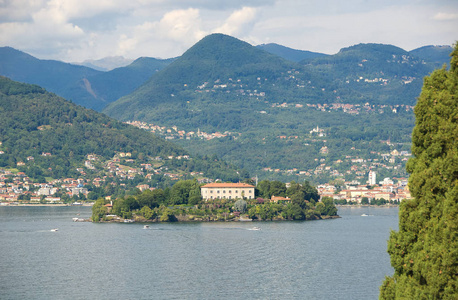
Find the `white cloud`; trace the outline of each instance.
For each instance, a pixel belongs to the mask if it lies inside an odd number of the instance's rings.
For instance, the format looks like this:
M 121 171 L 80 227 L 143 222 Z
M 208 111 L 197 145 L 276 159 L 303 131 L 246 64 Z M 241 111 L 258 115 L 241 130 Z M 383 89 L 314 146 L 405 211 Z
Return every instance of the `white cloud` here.
M 180 55 L 208 33 L 219 32 L 231 35 L 254 44 L 273 42 L 298 49 L 329 53 L 336 53 L 340 48 L 363 42 L 390 43 L 407 49 L 430 44 L 452 44 L 456 39 L 456 29 L 458 25 L 458 2 L 450 0 L 437 0 L 433 2 L 422 0 L 391 0 L 383 1 L 351 0 L 344 2 L 337 0 L 324 1 L 270 0 L 236 0 L 223 2 L 210 0 L 23 0 L 0 0 L 0 46 L 10 46 L 41 58 L 58 59 L 68 61 L 80 61 L 90 58 L 99 58 L 116 55 L 134 58 L 141 56 L 168 57 Z
M 250 33 L 259 38 L 263 38 L 262 43 L 275 42 L 292 48 L 333 54 L 338 52 L 341 48 L 360 43 L 377 43 L 392 44 L 407 50 L 430 44 L 453 44 L 456 34 L 457 22 L 451 23 L 432 21 L 431 18 L 439 8 L 435 7 L 410 5 L 398 6 L 393 5 L 368 11 L 360 11 L 329 14 L 323 10 L 312 12 L 306 3 L 301 6 L 297 6 L 296 10 L 305 13 L 296 13 L 291 6 L 283 13 L 281 4 L 264 11 L 262 17 Z
M 435 14 L 433 17 L 434 20 L 443 21 L 458 20 L 458 14 L 449 13 L 445 13 L 442 12 Z
M 159 23 L 158 26 L 159 33 L 163 38 L 170 39 L 177 41 L 195 41 L 202 38 L 206 33 L 200 29 L 201 24 L 201 20 L 198 9 L 190 8 L 186 10 L 176 10 L 166 13 Z
M 246 31 L 247 27 L 255 20 L 256 14 L 256 9 L 251 7 L 243 7 L 243 8 L 232 13 L 229 17 L 224 24 L 214 30 L 214 32 L 224 33 L 230 35 L 239 35 L 242 31 Z

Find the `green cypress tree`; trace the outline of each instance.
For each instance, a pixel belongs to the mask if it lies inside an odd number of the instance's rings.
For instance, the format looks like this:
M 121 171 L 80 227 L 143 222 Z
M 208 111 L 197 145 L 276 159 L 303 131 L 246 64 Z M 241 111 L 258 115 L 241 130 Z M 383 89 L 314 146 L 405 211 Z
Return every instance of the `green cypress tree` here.
M 392 277 L 386 277 L 380 291 L 380 299 L 458 299 L 458 246 L 458 236 L 457 232 L 458 222 L 458 42 L 452 54 L 450 72 L 444 68 L 434 71 L 430 76 L 425 78 L 423 87 L 415 109 L 416 122 L 412 136 L 412 156 L 407 165 L 407 170 L 411 175 L 409 179 L 409 187 L 414 199 L 402 202 L 399 214 L 399 232 L 392 231 L 388 244 L 388 249 L 395 272 Z

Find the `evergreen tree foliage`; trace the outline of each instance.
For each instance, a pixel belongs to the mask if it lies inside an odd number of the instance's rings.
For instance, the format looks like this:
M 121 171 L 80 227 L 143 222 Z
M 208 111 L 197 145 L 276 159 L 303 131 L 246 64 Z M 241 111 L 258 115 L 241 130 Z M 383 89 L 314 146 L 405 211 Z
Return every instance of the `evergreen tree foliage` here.
M 412 137 L 412 152 L 414 156 L 407 164 L 407 171 L 412 174 L 409 179 L 409 186 L 414 199 L 401 203 L 400 210 L 399 232 L 392 232 L 388 244 L 388 252 L 391 257 L 391 263 L 395 270 L 394 276 L 386 278 L 381 288 L 380 299 L 458 299 L 458 230 L 458 87 L 458 43 L 452 53 L 450 72 L 444 69 L 437 70 L 425 78 L 422 91 L 415 108 L 416 122 Z

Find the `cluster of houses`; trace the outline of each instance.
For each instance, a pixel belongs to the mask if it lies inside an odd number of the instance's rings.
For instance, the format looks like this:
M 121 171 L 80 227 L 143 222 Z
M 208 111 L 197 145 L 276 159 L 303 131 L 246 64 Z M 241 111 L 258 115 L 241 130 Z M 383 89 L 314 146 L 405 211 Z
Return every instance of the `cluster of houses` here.
M 376 172 L 370 171 L 368 177 L 367 185 L 362 185 L 359 181 L 345 182 L 342 189 L 338 189 L 335 185 L 326 184 L 317 186 L 317 189 L 321 197 L 330 197 L 336 200 L 345 200 L 348 202 L 356 203 L 360 204 L 363 198 L 367 198 L 369 203 L 373 200 L 379 200 L 383 199 L 391 202 L 395 201 L 400 202 L 404 200 L 412 199 L 407 183 L 407 179 L 403 178 L 399 178 L 396 183 L 389 178 L 385 178 L 377 184 L 376 181 Z
M 55 196 L 58 192 L 67 194 L 70 197 L 81 194 L 88 195 L 88 190 L 83 187 L 84 181 L 83 179 L 76 179 L 70 178 L 55 180 L 51 182 L 41 183 L 35 183 L 21 171 L 15 174 L 7 170 L 0 170 L 0 203 L 4 204 L 15 203 L 22 201 L 32 203 L 61 203 L 62 201 L 60 196 Z
M 235 140 L 241 133 L 231 132 L 227 131 L 223 133 L 217 132 L 210 133 L 204 132 L 199 129 L 198 128 L 197 132 L 193 131 L 186 132 L 185 130 L 180 130 L 175 126 L 168 128 L 164 126 L 160 126 L 139 121 L 128 121 L 124 123 L 126 123 L 134 126 L 154 133 L 165 138 L 166 140 L 181 139 L 188 139 L 186 140 L 195 139 L 199 139 L 210 140 L 216 138 L 221 138 L 229 136 L 233 137 Z
M 305 105 L 310 108 L 325 112 L 338 111 L 345 113 L 354 115 L 358 115 L 363 112 L 368 113 L 373 113 L 373 112 L 382 114 L 388 112 L 397 113 L 401 111 L 407 111 L 405 112 L 413 111 L 414 106 L 401 104 L 397 105 L 371 105 L 370 103 L 360 104 L 333 103 L 327 104 L 311 104 L 309 103 Z M 302 104 L 297 104 L 284 102 L 282 103 L 272 103 L 271 106 L 273 108 L 285 108 L 289 107 L 296 108 L 302 108 L 305 106 Z M 264 114 L 268 113 L 265 111 L 261 111 L 258 113 Z
M 383 113 L 387 112 L 397 113 L 402 110 L 407 111 L 413 111 L 414 106 L 406 105 L 402 104 L 396 105 L 372 105 L 369 103 L 365 103 L 364 105 L 356 104 L 334 103 L 329 104 L 307 104 L 307 107 L 316 109 L 317 110 L 326 112 L 327 111 L 339 111 L 353 115 L 357 115 L 363 112 L 374 112 Z
M 76 179 L 70 178 L 54 180 L 50 182 L 39 183 L 35 183 L 23 172 L 13 172 L 9 170 L 0 169 L 0 202 L 2 205 L 21 202 L 32 203 L 63 203 L 62 195 L 67 195 L 69 199 L 75 196 L 82 196 L 87 197 L 89 192 L 84 186 L 90 184 L 96 187 L 101 187 L 106 185 L 107 178 L 117 178 L 125 180 L 131 180 L 136 178 L 136 176 L 140 176 L 150 179 L 155 175 L 161 175 L 169 178 L 172 180 L 179 180 L 188 173 L 175 173 L 170 171 L 163 161 L 176 159 L 181 160 L 186 160 L 190 159 L 190 155 L 185 155 L 162 157 L 155 157 L 152 163 L 145 163 L 138 165 L 130 152 L 119 152 L 110 160 L 102 162 L 99 156 L 92 154 L 88 154 L 83 167 L 75 169 L 80 172 L 80 178 Z M 203 176 L 204 172 L 191 172 L 190 175 L 199 178 L 199 182 L 205 183 L 213 181 Z M 98 177 L 90 176 L 86 176 L 88 170 L 102 171 Z M 152 189 L 149 185 L 142 184 L 136 187 L 142 191 L 146 189 Z M 109 180 L 111 185 L 117 185 L 113 180 Z M 119 183 L 120 186 L 126 186 L 126 183 Z
M 347 155 L 345 158 L 330 162 L 327 162 L 326 158 L 315 158 L 315 161 L 319 163 L 315 168 L 306 170 L 301 170 L 297 168 L 287 169 L 271 168 L 269 167 L 263 168 L 263 171 L 278 173 L 286 175 L 293 175 L 309 177 L 316 175 L 328 175 L 335 178 L 344 177 L 348 175 L 353 176 L 357 179 L 362 179 L 367 175 L 370 170 L 384 169 L 389 170 L 403 170 L 405 164 L 411 155 L 411 153 L 407 151 L 399 151 L 395 149 L 387 153 L 375 152 L 371 152 L 371 154 L 379 158 L 372 158 L 364 159 L 358 156 Z M 328 154 L 330 150 L 327 146 L 323 146 L 320 150 L 320 154 L 324 155 Z M 349 165 L 349 169 L 342 169 L 340 165 Z M 285 137 L 285 139 L 290 139 L 295 137 Z M 351 150 L 357 151 L 357 149 L 353 148 Z
M 56 195 L 66 194 L 70 197 L 83 195 L 88 196 L 88 189 L 84 187 L 87 183 L 96 186 L 101 186 L 105 183 L 107 176 L 100 178 L 95 178 L 91 180 L 67 178 L 45 183 L 33 183 L 23 172 L 13 173 L 9 171 L 0 169 L 0 202 L 2 205 L 21 202 L 36 203 L 62 203 L 61 197 Z M 411 198 L 406 179 L 402 178 L 398 179 L 395 184 L 392 180 L 388 178 L 376 183 L 376 176 L 375 172 L 371 171 L 366 186 L 357 181 L 347 182 L 343 183 L 343 188 L 338 189 L 335 185 L 327 184 L 319 185 L 317 189 L 321 197 L 327 196 L 337 200 L 341 200 L 345 199 L 347 202 L 360 203 L 364 197 L 370 201 L 375 200 L 384 199 L 388 201 L 400 201 Z M 250 199 L 255 199 L 255 186 L 244 183 L 216 183 L 212 182 L 206 184 L 201 187 L 201 194 L 203 199 L 207 201 L 215 199 L 237 199 L 241 198 Z M 269 202 L 282 203 L 292 202 L 290 198 L 277 196 L 273 195 Z M 146 184 L 141 184 L 136 187 L 141 191 L 155 189 Z M 111 184 L 116 185 L 113 181 Z

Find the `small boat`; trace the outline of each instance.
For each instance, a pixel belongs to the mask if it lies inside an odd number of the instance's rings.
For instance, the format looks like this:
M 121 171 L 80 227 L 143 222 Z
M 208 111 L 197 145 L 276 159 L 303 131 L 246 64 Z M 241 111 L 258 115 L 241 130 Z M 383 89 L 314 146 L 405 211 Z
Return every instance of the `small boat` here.
M 145 225 L 144 224 L 143 229 L 148 229 L 151 227 L 149 225 Z
M 122 222 L 127 223 L 133 223 L 136 221 L 132 219 L 124 219 L 124 221 Z
M 58 231 L 58 228 L 53 228 L 55 229 L 52 229 L 49 231 L 56 232 Z
M 262 229 L 259 227 L 253 227 L 247 230 L 257 231 Z
M 370 215 L 364 214 L 360 215 L 364 217 L 368 216 Z

